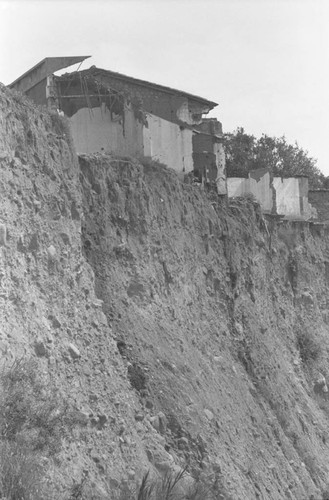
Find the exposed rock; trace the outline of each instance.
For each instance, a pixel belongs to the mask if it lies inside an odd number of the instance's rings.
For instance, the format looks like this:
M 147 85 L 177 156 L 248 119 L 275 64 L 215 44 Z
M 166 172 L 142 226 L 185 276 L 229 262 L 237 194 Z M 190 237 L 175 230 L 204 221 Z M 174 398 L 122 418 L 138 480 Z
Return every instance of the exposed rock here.
M 207 419 L 211 421 L 212 419 L 213 421 L 214 416 L 212 412 L 210 410 L 206 409 L 204 409 L 204 414 L 206 415 Z
M 314 392 L 318 394 L 325 393 L 325 394 L 328 393 L 328 388 L 327 384 L 326 379 L 323 374 L 319 373 L 317 379 L 315 380 L 314 387 Z
M 188 448 L 188 439 L 184 437 L 182 437 L 178 439 L 178 445 L 179 449 L 184 449 Z
M 151 417 L 150 418 L 150 422 L 154 428 L 155 429 L 159 432 L 160 430 L 160 421 L 158 416 L 153 416 Z
M 139 422 L 143 421 L 144 419 L 144 415 L 140 412 L 139 412 L 135 414 L 135 420 Z
M 157 415 L 157 416 L 159 420 L 159 431 L 161 434 L 165 434 L 167 429 L 167 419 L 164 413 L 163 412 L 159 412 Z
M 69 353 L 73 359 L 77 359 L 81 357 L 81 354 L 79 350 L 74 344 L 70 343 L 68 345 L 68 349 Z
M 34 349 L 37 356 L 40 357 L 49 356 L 49 353 L 45 344 L 43 340 L 41 339 L 39 339 L 34 342 Z
M 50 260 L 54 260 L 56 256 L 56 248 L 52 245 L 50 245 L 47 249 L 47 253 Z
M 5 225 L 1 223 L 0 224 L 0 244 L 1 246 L 5 246 L 7 242 L 7 229 Z

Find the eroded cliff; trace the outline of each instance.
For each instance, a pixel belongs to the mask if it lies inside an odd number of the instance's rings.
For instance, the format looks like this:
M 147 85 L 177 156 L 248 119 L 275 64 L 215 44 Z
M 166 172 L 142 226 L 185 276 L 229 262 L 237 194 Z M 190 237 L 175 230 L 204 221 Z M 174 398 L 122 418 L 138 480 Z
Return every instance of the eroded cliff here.
M 104 311 L 131 371 L 131 382 L 135 384 L 134 376 L 144 372 L 145 376 L 136 387 L 147 413 L 164 413 L 168 423 L 164 445 L 178 463 L 188 462 L 194 474 L 199 468 L 221 471 L 226 489 L 236 499 L 273 498 L 319 498 L 327 480 L 328 447 L 327 442 L 328 419 L 325 386 L 321 389 L 321 376 L 327 376 L 328 326 L 328 231 L 324 226 L 300 222 L 280 222 L 274 219 L 265 221 L 256 205 L 248 199 L 235 201 L 228 207 L 213 195 L 208 195 L 197 187 L 179 182 L 175 174 L 159 166 L 95 156 L 80 158 L 85 216 L 83 238 L 86 257 L 96 273 L 96 294 L 104 300 Z M 159 470 L 165 465 L 149 452 L 150 460 Z
M 65 121 L 36 107 L 2 87 L 0 98 L 1 145 L 0 255 L 1 361 L 6 367 L 15 359 L 25 357 L 36 359 L 41 372 L 48 374 L 78 416 L 80 423 L 65 440 L 49 475 L 55 498 L 68 498 L 72 484 L 85 484 L 80 494 L 86 499 L 127 499 L 147 470 L 164 474 L 186 466 L 192 478 L 201 476 L 213 486 L 215 498 L 252 499 L 324 499 L 328 474 L 329 405 L 327 398 L 328 353 L 329 241 L 326 226 L 265 220 L 253 200 L 241 199 L 228 206 L 212 193 L 207 193 L 193 185 L 180 182 L 175 173 L 152 163 L 141 164 L 129 159 L 118 159 L 105 155 L 75 157 Z

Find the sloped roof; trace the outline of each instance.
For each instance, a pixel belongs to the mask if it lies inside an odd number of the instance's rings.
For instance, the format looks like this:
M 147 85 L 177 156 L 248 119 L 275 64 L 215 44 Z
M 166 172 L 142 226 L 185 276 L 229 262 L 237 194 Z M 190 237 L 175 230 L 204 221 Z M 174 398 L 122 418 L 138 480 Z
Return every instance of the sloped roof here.
M 92 66 L 91 68 L 84 70 L 66 74 L 61 77 L 56 77 L 60 80 L 61 78 L 66 79 L 70 74 L 74 78 L 75 75 L 79 75 L 83 76 L 89 74 L 94 76 L 101 75 L 110 77 L 119 80 L 125 81 L 129 83 L 150 88 L 166 93 L 174 95 L 182 96 L 200 103 L 207 105 L 211 109 L 212 109 L 219 104 L 217 103 L 196 95 L 183 91 L 144 80 L 139 79 L 132 77 L 116 72 L 110 70 L 106 70 Z

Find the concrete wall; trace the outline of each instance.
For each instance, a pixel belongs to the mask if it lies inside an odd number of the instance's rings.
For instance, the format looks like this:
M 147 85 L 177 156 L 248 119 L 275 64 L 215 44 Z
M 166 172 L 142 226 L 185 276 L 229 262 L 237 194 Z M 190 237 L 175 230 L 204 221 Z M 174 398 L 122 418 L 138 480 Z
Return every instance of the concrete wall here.
M 180 173 L 187 173 L 193 171 L 192 144 L 192 130 L 183 127 L 154 115 L 147 113 L 147 117 L 148 127 L 144 127 L 143 132 L 144 155 L 154 158 Z
M 249 188 L 249 180 L 246 178 L 228 177 L 227 180 L 227 187 L 228 197 L 231 198 L 243 196 L 250 193 Z
M 100 106 L 91 108 L 80 108 L 70 119 L 72 134 L 77 153 L 92 153 L 102 151 L 111 152 L 118 155 L 139 157 L 144 155 L 142 125 L 135 117 L 133 111 L 125 108 L 123 116 L 112 114 L 104 104 Z
M 260 204 L 263 211 L 271 213 L 273 209 L 273 191 L 271 187 L 271 178 L 269 169 L 257 169 L 259 170 L 249 172 L 249 178 L 228 178 L 227 181 L 228 197 L 232 197 L 243 196 L 247 194 L 252 194 Z
M 300 216 L 302 207 L 301 204 L 299 185 L 299 178 L 280 178 L 278 177 L 273 179 L 273 186 L 275 190 L 276 194 L 276 210 L 278 214 L 283 214 L 286 216 Z
M 271 187 L 271 175 L 269 169 L 257 169 L 259 170 L 249 171 L 249 190 L 255 197 L 260 204 L 263 211 L 271 213 L 273 208 L 273 191 Z
M 316 212 L 309 203 L 308 198 L 308 177 L 303 177 L 283 178 L 277 177 L 273 179 L 273 188 L 275 189 L 276 199 L 276 210 L 278 214 L 282 214 L 289 218 L 301 218 L 303 219 L 316 218 L 317 216 Z
M 317 214 L 315 208 L 309 203 L 308 178 L 304 177 L 282 178 L 276 177 L 271 179 L 270 173 L 268 169 L 258 169 L 249 173 L 249 178 L 227 178 L 228 194 L 229 197 L 236 197 L 245 195 L 249 193 L 253 194 L 260 204 L 263 211 L 285 216 L 286 218 L 307 220 L 312 218 L 317 219 Z M 329 191 L 328 194 L 328 211 L 327 215 L 329 220 Z M 314 199 L 320 198 L 320 196 L 314 195 Z

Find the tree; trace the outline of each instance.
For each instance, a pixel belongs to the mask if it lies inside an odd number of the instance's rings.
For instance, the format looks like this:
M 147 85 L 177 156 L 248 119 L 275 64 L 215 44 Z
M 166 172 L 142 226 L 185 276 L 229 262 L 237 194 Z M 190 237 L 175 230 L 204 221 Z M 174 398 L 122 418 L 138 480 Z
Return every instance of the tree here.
M 232 177 L 247 177 L 250 170 L 261 168 L 270 168 L 274 176 L 289 177 L 300 175 L 304 175 L 309 177 L 309 184 L 310 188 L 322 188 L 329 185 L 329 179 L 324 176 L 317 166 L 317 160 L 309 156 L 308 152 L 299 147 L 298 143 L 289 144 L 284 136 L 278 138 L 269 136 L 264 134 L 258 139 L 254 136 L 246 133 L 241 126 L 235 132 L 225 134 L 225 144 L 227 176 Z

